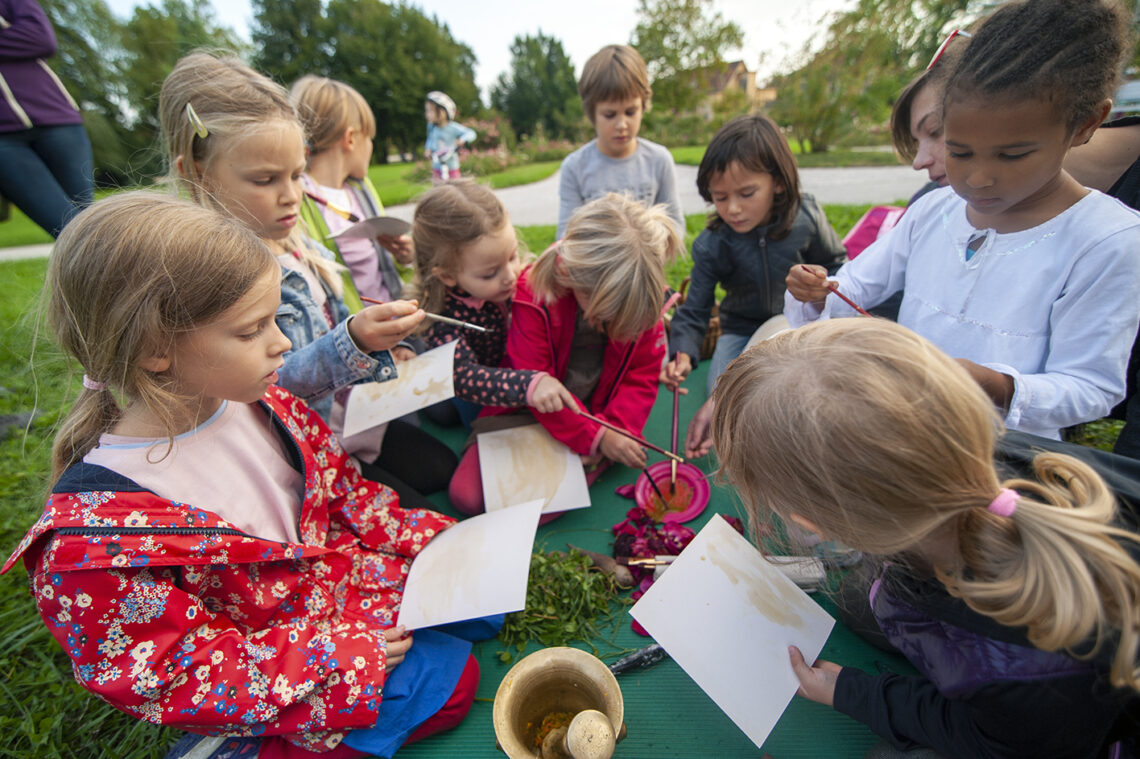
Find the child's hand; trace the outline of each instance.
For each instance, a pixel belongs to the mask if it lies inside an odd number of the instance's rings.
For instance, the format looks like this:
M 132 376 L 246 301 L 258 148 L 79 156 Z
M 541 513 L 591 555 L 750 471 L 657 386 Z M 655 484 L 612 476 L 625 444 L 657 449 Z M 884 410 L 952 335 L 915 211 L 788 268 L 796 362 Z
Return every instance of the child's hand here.
M 378 235 L 376 239 L 384 248 L 390 252 L 398 263 L 405 266 L 409 265 L 413 262 L 414 256 L 414 250 L 412 238 L 406 234 L 401 236 L 383 235 Z
M 599 444 L 599 451 L 607 458 L 635 469 L 644 469 L 647 463 L 646 454 L 639 444 L 627 437 L 606 428 Z
M 348 325 L 349 334 L 358 347 L 368 353 L 391 349 L 415 330 L 424 319 L 425 315 L 415 302 L 399 300 L 377 305 L 372 305 L 362 310 L 353 317 Z
M 830 292 L 828 285 L 827 270 L 823 267 L 818 265 L 798 264 L 791 267 L 785 281 L 787 289 L 797 300 L 806 303 L 822 304 Z
M 556 379 L 549 375 L 545 375 L 536 384 L 529 404 L 541 413 L 555 413 L 565 408 L 577 409 L 578 403 L 574 395 L 569 391 Z
M 810 700 L 828 706 L 833 706 L 834 696 L 838 675 L 843 667 L 829 661 L 817 660 L 814 667 L 808 665 L 799 649 L 793 645 L 788 647 L 792 667 L 801 684 L 797 694 Z
M 386 671 L 390 671 L 401 662 L 412 645 L 412 635 L 402 626 L 386 629 L 384 635 L 386 642 Z
M 959 358 L 955 359 L 972 377 L 1003 413 L 1007 413 L 1015 391 L 1015 383 L 1013 377 L 988 368 L 966 359 Z
M 685 442 L 685 457 L 690 458 L 697 458 L 706 455 L 712 447 L 711 423 L 715 407 L 713 398 L 709 398 L 698 410 L 688 425 Z
M 687 377 L 692 370 L 691 358 L 686 354 L 682 352 L 678 352 L 672 360 L 666 364 L 661 373 L 659 381 L 672 389 L 677 388 Z
M 397 361 L 407 361 L 413 359 L 416 355 L 415 351 L 405 346 L 400 345 L 394 348 L 390 351 L 393 357 Z

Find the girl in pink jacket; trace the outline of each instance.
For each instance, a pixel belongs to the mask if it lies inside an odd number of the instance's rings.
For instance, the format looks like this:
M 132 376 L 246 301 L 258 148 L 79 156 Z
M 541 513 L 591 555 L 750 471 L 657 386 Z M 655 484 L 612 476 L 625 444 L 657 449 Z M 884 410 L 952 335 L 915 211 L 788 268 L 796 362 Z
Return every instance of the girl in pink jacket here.
M 666 340 L 661 317 L 669 300 L 663 265 L 682 250 L 682 240 L 664 207 L 647 208 L 624 195 L 610 194 L 579 208 L 568 222 L 565 236 L 520 275 L 513 303 L 504 365 L 510 368 L 546 372 L 560 381 L 579 400 L 579 408 L 640 436 L 656 398 L 659 375 L 665 354 Z M 583 457 L 590 483 L 614 461 L 640 470 L 646 465 L 645 451 L 629 438 L 607 429 L 568 407 L 554 413 L 487 407 L 472 426 L 475 433 L 524 425 L 537 419 L 553 437 Z M 474 514 L 484 511 L 477 443 L 466 449 L 448 490 L 452 504 L 463 513 Z

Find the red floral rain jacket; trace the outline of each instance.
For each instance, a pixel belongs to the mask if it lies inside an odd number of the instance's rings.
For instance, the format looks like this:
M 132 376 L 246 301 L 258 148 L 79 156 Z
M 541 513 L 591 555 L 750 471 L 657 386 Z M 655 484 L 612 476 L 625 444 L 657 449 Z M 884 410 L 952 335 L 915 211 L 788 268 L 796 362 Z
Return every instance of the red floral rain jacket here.
M 393 625 L 411 558 L 454 520 L 430 511 L 400 509 L 394 491 L 363 478 L 321 420 L 288 391 L 272 386 L 261 403 L 274 417 L 306 482 L 299 523 L 300 544 L 277 543 L 240 532 L 213 513 L 161 498 L 103 467 L 80 464 L 63 474 L 41 516 L 3 568 L 6 572 L 22 555 L 42 619 L 73 662 L 74 675 L 82 685 L 118 709 L 148 721 L 205 733 L 283 736 L 297 746 L 318 752 L 337 746 L 347 729 L 373 726 L 378 716 L 387 657 L 382 631 Z

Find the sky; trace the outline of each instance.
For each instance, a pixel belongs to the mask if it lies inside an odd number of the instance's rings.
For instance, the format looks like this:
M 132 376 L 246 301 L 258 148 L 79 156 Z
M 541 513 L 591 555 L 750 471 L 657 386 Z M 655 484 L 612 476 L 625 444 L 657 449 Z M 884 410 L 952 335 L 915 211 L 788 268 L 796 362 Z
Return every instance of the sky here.
M 628 42 L 637 21 L 637 0 L 475 0 L 410 0 L 412 4 L 449 26 L 453 37 L 472 48 L 477 58 L 476 79 L 486 102 L 491 85 L 510 67 L 510 45 L 516 35 L 542 32 L 559 40 L 579 74 L 584 61 L 605 44 Z M 853 0 L 714 0 L 713 6 L 725 19 L 737 22 L 746 34 L 742 50 L 728 51 L 727 60 L 742 59 L 750 70 L 759 71 L 758 82 L 763 84 L 768 76 L 787 68 L 788 59 L 798 53 L 809 38 L 826 25 L 820 22 L 826 14 L 852 4 Z M 248 40 L 252 16 L 249 0 L 211 0 L 217 20 Z M 112 11 L 122 18 L 128 17 L 139 0 L 107 0 Z

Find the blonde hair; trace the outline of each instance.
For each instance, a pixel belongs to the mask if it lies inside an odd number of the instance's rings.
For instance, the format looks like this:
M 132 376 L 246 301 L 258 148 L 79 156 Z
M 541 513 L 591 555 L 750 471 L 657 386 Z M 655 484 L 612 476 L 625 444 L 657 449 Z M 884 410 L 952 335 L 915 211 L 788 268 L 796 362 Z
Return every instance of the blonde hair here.
M 647 208 L 627 195 L 611 193 L 578 208 L 568 221 L 564 238 L 537 260 L 530 274 L 530 283 L 535 294 L 545 302 L 553 302 L 570 290 L 588 297 L 585 318 L 592 324 L 603 325 L 607 335 L 614 340 L 633 340 L 660 319 L 665 300 L 666 282 L 663 265 L 682 251 L 683 241 L 672 219 L 662 205 Z
M 142 369 L 140 360 L 167 354 L 177 336 L 211 321 L 243 297 L 261 276 L 278 267 L 267 247 L 249 228 L 231 216 L 173 196 L 142 191 L 119 194 L 97 202 L 70 221 L 53 248 L 47 275 L 47 315 L 57 340 L 92 380 L 107 384 L 108 390 L 83 389 L 58 431 L 53 448 L 53 482 L 97 444 L 100 435 L 110 430 L 122 414 L 113 391 L 142 406 L 165 424 L 173 439 L 172 411 L 187 400 L 175 392 L 165 376 Z
M 646 65 L 639 53 L 628 45 L 607 45 L 590 57 L 585 64 L 578 85 L 578 89 L 584 111 L 590 122 L 594 124 L 596 107 L 599 102 L 624 100 L 639 98 L 645 111 L 650 110 L 652 90 Z
M 205 179 L 217 159 L 241 141 L 270 126 L 283 123 L 295 126 L 303 140 L 305 132 L 285 89 L 233 56 L 196 52 L 181 58 L 162 84 L 159 99 L 160 125 L 169 166 L 166 181 L 186 190 L 194 201 L 230 213 L 208 189 Z M 321 278 L 338 297 L 343 293 L 344 284 L 337 264 L 322 257 L 310 243 L 301 223 L 282 244 L 298 253 L 303 261 Z M 200 136 L 190 115 L 190 108 L 208 132 L 207 137 Z M 181 173 L 177 166 L 181 157 Z
M 1140 568 L 1125 549 L 1137 547 L 1138 537 L 1113 526 L 1116 502 L 1102 479 L 1088 465 L 1063 454 L 1042 453 L 1033 460 L 1038 480 L 1000 480 L 992 460 L 1000 422 L 988 398 L 962 367 L 923 338 L 888 320 L 843 319 L 815 323 L 755 345 L 729 366 L 716 387 L 713 438 L 721 463 L 720 475 L 737 488 L 756 529 L 772 510 L 787 519 L 793 512 L 818 526 L 822 534 L 859 550 L 883 556 L 919 555 L 927 541 L 949 544 L 949 566 L 933 566 L 939 580 L 972 609 L 1010 627 L 1026 626 L 1032 644 L 1043 650 L 1080 649 L 1092 638 L 1098 646 L 1111 639 L 1118 642 L 1110 671 L 1113 685 L 1140 689 L 1136 663 L 1140 608 Z M 1016 512 L 1010 517 L 997 516 L 986 508 L 1003 487 L 1019 491 Z
M 373 138 L 376 133 L 376 122 L 373 112 L 361 94 L 349 85 L 326 77 L 307 75 L 292 84 L 289 95 L 306 130 L 311 154 L 316 154 L 333 146 L 343 137 L 347 129 L 354 128 Z
M 460 256 L 464 247 L 473 243 L 486 234 L 493 234 L 503 229 L 507 223 L 506 211 L 492 190 L 471 180 L 458 180 L 437 186 L 426 192 L 417 203 L 413 216 L 412 235 L 415 254 L 414 265 L 415 279 L 409 291 L 409 297 L 418 300 L 423 309 L 430 312 L 438 312 L 447 300 L 447 288 L 436 272 L 454 276 L 461 268 Z

